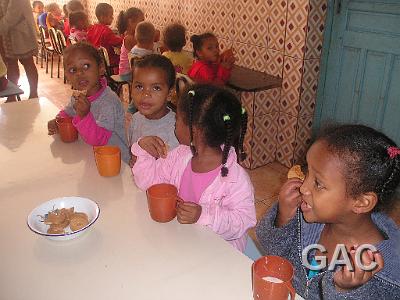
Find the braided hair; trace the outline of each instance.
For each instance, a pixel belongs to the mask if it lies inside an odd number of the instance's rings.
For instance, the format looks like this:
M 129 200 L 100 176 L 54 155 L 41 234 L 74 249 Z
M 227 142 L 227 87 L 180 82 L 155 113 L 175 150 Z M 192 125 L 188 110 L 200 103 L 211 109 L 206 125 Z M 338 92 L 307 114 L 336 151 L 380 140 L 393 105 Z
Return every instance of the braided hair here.
M 385 135 L 369 127 L 362 125 L 334 125 L 325 129 L 317 139 L 327 143 L 328 150 L 338 158 L 342 163 L 344 176 L 346 181 L 346 191 L 349 196 L 355 197 L 368 192 L 372 192 L 376 193 L 378 200 L 377 204 L 374 209 L 376 211 L 389 210 L 395 202 L 392 199 L 396 189 L 400 181 L 400 151 L 392 140 Z M 394 154 L 390 153 L 394 149 Z
M 132 19 L 134 22 L 138 22 L 144 19 L 144 15 L 143 11 L 138 8 L 134 7 L 132 7 L 124 11 L 120 11 L 120 12 L 117 19 L 117 27 L 118 31 L 120 34 L 124 34 L 128 27 L 128 20 Z
M 247 126 L 247 113 L 242 108 L 239 100 L 229 91 L 225 89 L 211 85 L 198 84 L 190 86 L 178 101 L 178 110 L 182 113 L 184 122 L 189 126 L 190 134 L 190 147 L 193 155 L 196 155 L 196 150 L 193 144 L 193 125 L 201 128 L 204 134 L 205 143 L 210 147 L 220 147 L 223 143 L 221 176 L 226 177 L 229 171 L 226 164 L 231 146 L 238 146 L 239 152 L 238 156 L 241 161 L 245 155 L 243 149 L 243 141 Z M 239 145 L 234 145 L 237 140 Z

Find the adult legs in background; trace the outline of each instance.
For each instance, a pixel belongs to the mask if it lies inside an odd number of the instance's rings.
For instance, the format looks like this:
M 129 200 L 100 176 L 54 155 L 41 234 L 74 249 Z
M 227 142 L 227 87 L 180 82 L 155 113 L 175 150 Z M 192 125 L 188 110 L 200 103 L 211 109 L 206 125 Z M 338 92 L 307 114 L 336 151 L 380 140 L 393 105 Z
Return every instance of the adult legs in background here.
M 22 59 L 20 59 L 21 64 L 23 65 L 27 76 L 30 88 L 30 90 L 29 99 L 38 97 L 38 73 L 37 68 L 34 62 L 33 56 L 30 57 Z
M 30 90 L 29 98 L 38 98 L 38 90 L 37 92 L 38 84 L 38 72 L 32 56 L 31 57 L 20 59 L 20 61 L 24 68 L 29 82 Z M 12 81 L 13 83 L 18 84 L 18 82 L 20 75 L 18 63 L 18 59 L 14 58 L 6 58 L 7 70 L 7 76 L 8 80 Z M 8 97 L 6 102 L 11 102 L 16 101 L 16 95 Z

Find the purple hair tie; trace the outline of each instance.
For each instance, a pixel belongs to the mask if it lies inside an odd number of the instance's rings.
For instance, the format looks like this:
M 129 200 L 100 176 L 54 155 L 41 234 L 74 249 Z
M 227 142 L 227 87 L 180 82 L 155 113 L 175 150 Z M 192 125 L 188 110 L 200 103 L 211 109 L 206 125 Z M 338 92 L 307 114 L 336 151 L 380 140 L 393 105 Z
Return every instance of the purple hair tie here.
M 398 155 L 400 155 L 400 149 L 397 147 L 392 147 L 394 146 L 390 147 L 387 150 L 388 153 L 390 158 L 392 159 L 396 157 Z

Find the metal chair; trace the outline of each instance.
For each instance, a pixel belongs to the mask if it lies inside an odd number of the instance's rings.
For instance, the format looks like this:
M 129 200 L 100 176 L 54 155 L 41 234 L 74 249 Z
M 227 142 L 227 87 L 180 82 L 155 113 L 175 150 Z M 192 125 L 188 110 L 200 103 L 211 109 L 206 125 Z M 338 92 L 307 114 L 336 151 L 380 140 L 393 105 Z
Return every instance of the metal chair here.
M 120 75 L 114 75 L 113 72 L 113 68 L 117 66 L 112 66 L 110 63 L 109 57 L 107 49 L 101 46 L 100 45 L 99 50 L 100 53 L 103 58 L 105 64 L 106 74 L 105 74 L 108 84 L 113 91 L 114 91 L 119 97 L 122 90 L 123 85 L 128 84 L 129 88 L 129 102 L 131 102 L 131 82 L 126 80 L 122 79 Z
M 46 30 L 43 26 L 39 26 L 39 35 L 40 41 L 39 46 L 39 50 L 41 58 L 41 68 L 43 68 L 43 59 L 45 59 L 46 63 L 46 73 L 48 73 L 48 52 L 50 52 L 54 51 L 54 50 L 51 45 L 49 39 L 46 38 Z
M 49 28 L 48 30 L 51 43 L 52 47 L 54 50 L 52 54 L 51 76 L 52 79 L 53 77 L 53 58 L 54 54 L 57 54 L 58 58 L 57 78 L 60 78 L 60 67 L 63 49 L 61 48 L 61 44 L 59 41 L 57 34 L 56 29 L 52 28 Z
M 57 38 L 60 50 L 61 50 L 60 55 L 63 59 L 63 52 L 66 47 L 67 47 L 67 43 L 64 35 L 62 31 L 61 30 L 57 30 L 56 32 L 57 34 Z M 64 70 L 64 84 L 66 83 L 66 79 L 65 72 Z

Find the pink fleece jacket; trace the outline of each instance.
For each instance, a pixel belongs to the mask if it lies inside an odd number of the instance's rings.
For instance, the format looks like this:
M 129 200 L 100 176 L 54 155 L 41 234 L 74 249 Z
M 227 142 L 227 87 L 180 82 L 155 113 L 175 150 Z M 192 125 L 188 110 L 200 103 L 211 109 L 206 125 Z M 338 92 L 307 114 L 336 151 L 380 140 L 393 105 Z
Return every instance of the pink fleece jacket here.
M 112 131 L 108 130 L 105 128 L 101 127 L 97 124 L 93 115 L 90 111 L 83 119 L 78 115 L 74 115 L 72 121 L 74 125 L 78 131 L 83 140 L 88 144 L 96 146 L 106 145 L 112 134 Z M 107 82 L 105 78 L 100 79 L 101 84 L 101 88 L 94 95 L 86 97 L 91 103 L 97 100 L 104 91 L 107 86 Z M 69 116 L 63 109 L 57 116 L 64 117 Z
M 199 203 L 202 207 L 202 212 L 197 224 L 204 225 L 210 228 L 216 233 L 233 245 L 234 247 L 243 252 L 246 245 L 247 235 L 247 230 L 256 225 L 256 216 L 254 202 L 254 190 L 249 177 L 246 172 L 237 162 L 236 154 L 233 147 L 231 148 L 226 165 L 230 171 L 227 176 L 223 177 L 219 174 L 215 180 L 206 188 L 201 197 Z M 174 185 L 179 188 L 182 177 L 186 166 L 192 158 L 192 154 L 189 147 L 184 145 L 180 145 L 169 153 L 166 159 L 155 159 L 144 150 L 136 143 L 132 145 L 131 151 L 133 155 L 137 156 L 137 160 L 132 169 L 136 185 L 141 189 L 145 190 L 153 184 L 162 183 L 169 183 Z

